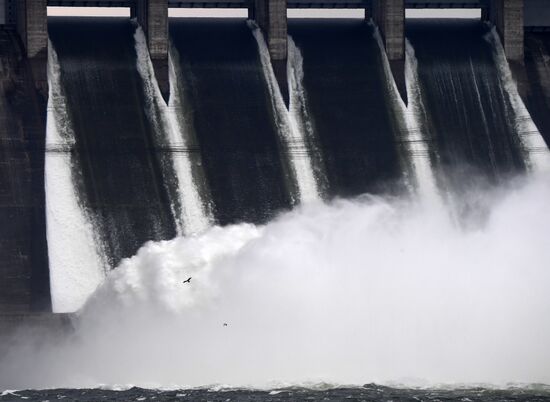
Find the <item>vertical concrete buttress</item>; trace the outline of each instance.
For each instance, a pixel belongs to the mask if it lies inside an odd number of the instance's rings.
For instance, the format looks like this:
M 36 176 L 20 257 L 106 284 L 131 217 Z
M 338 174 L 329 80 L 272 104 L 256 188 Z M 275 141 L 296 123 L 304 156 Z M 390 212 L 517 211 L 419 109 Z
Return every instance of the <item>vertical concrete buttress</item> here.
M 47 0 L 16 0 L 16 21 L 17 31 L 21 39 L 25 53 L 29 61 L 36 88 L 40 91 L 43 96 L 47 97 L 47 50 L 48 44 L 47 21 Z
M 168 59 L 169 36 L 168 29 L 168 0 L 137 0 L 135 7 L 132 9 L 133 17 L 136 17 L 146 36 L 149 50 L 158 83 L 164 98 L 167 100 L 169 96 L 169 82 Z
M 259 26 L 264 32 L 272 60 L 287 60 L 287 0 L 255 0 L 253 15 L 255 20 Z
M 404 35 L 405 9 L 404 0 L 373 0 L 372 5 L 372 17 L 374 21 L 379 28 L 384 42 L 389 60 L 400 60 L 404 59 L 405 48 L 404 43 L 405 38 Z
M 27 57 L 31 58 L 38 57 L 47 57 L 47 45 L 48 41 L 47 30 L 47 0 L 17 0 L 17 30 L 24 45 Z
M 254 20 L 262 30 L 266 40 L 275 74 L 284 100 L 288 107 L 289 99 L 287 76 L 288 33 L 287 20 L 287 0 L 251 0 L 249 3 L 249 18 Z
M 372 20 L 379 28 L 396 85 L 403 101 L 407 104 L 408 100 L 406 89 L 405 72 L 405 7 L 404 0 L 372 0 L 371 16 Z M 368 15 L 366 10 L 366 17 Z
M 506 55 L 509 60 L 523 60 L 524 56 L 524 0 L 491 0 L 490 5 L 490 20 L 495 25 L 503 43 Z

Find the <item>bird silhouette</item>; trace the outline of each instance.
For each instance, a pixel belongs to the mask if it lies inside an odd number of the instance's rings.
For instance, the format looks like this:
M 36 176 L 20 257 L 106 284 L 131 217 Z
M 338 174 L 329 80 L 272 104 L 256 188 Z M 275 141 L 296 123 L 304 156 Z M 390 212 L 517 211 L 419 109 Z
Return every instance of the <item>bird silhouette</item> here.
M 190 283 L 192 278 L 193 277 L 190 277 L 186 280 L 182 282 L 184 283 Z
M 226 327 L 229 325 L 227 323 L 223 323 L 223 326 Z

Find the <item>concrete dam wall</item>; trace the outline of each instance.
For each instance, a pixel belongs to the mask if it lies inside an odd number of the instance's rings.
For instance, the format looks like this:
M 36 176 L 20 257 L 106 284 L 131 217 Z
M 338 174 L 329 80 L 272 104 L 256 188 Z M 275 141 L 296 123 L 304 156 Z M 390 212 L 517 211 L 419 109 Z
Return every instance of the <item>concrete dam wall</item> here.
M 289 56 L 285 71 L 288 96 L 277 84 L 275 63 L 269 64 L 269 46 L 244 19 L 213 20 L 171 19 L 168 80 L 170 96 L 165 98 L 143 35 L 137 24 L 126 19 L 49 18 L 48 25 L 50 43 L 48 61 L 49 95 L 47 100 L 35 88 L 35 78 L 13 30 L 1 30 L 0 116 L 2 123 L 2 164 L 0 209 L 2 241 L 0 246 L 0 311 L 49 311 L 70 311 L 78 308 L 111 268 L 135 254 L 146 241 L 169 240 L 179 235 L 190 235 L 212 225 L 227 225 L 241 222 L 264 223 L 304 201 L 309 184 L 318 199 L 412 192 L 426 179 L 443 192 L 462 191 L 474 178 L 488 186 L 531 169 L 548 149 L 528 141 L 537 134 L 526 124 L 533 121 L 547 142 L 550 138 L 550 76 L 543 61 L 550 56 L 547 33 L 526 33 L 526 61 L 508 64 L 497 36 L 482 21 L 412 22 L 405 25 L 406 48 L 405 77 L 406 105 L 403 101 L 377 29 L 364 21 L 289 21 Z M 418 174 L 419 165 L 432 172 L 430 177 Z
M 30 64 L 23 54 L 17 34 L 13 31 L 0 29 L 0 168 L 0 225 L 1 229 L 0 244 L 0 311 L 21 312 L 32 310 L 49 310 L 51 306 L 49 293 L 49 280 L 46 235 L 44 180 L 44 147 L 46 127 L 46 100 L 36 92 Z

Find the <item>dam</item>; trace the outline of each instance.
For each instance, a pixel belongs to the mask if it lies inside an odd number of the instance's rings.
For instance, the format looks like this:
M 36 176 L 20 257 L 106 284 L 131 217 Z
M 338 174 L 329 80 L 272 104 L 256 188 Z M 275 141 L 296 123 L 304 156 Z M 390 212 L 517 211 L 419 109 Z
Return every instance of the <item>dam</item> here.
M 317 179 L 309 179 L 309 193 L 326 199 L 378 191 L 401 177 L 406 139 L 395 107 L 376 100 L 387 91 L 386 80 L 393 80 L 403 101 L 408 101 L 405 65 L 405 36 L 417 52 L 420 82 L 431 117 L 424 123 L 441 133 L 441 166 L 465 158 L 474 167 L 501 175 L 524 169 L 516 130 L 508 120 L 509 100 L 500 92 L 498 80 L 488 84 L 496 71 L 491 47 L 482 39 L 488 28 L 479 21 L 430 24 L 405 21 L 406 8 L 479 8 L 483 19 L 495 26 L 527 109 L 547 142 L 550 138 L 546 70 L 541 70 L 545 52 L 548 7 L 542 1 L 418 1 L 414 0 L 330 1 L 161 1 L 1 1 L 3 59 L 7 69 L 3 77 L 5 134 L 3 223 L 1 300 L 2 312 L 50 311 L 52 240 L 46 241 L 46 209 L 50 209 L 44 193 L 44 155 L 60 155 L 69 151 L 69 180 L 79 184 L 72 192 L 74 213 L 94 228 L 85 237 L 100 243 L 103 261 L 92 264 L 96 276 L 134 254 L 145 241 L 168 239 L 185 232 L 184 215 L 198 228 L 212 222 L 224 225 L 242 221 L 267 222 L 277 213 L 299 203 L 300 193 L 295 164 L 284 155 L 295 152 L 309 156 L 308 168 Z M 424 54 L 437 54 L 440 61 L 448 58 L 440 44 L 447 43 L 464 55 L 456 57 L 456 63 L 475 57 L 480 67 L 469 79 L 476 85 L 462 88 L 461 96 L 469 96 L 470 118 L 449 124 L 445 119 L 462 115 L 457 105 L 442 105 L 443 88 L 435 88 L 428 77 L 436 72 L 424 68 Z M 236 20 L 168 19 L 168 8 L 245 8 L 262 33 L 278 88 L 266 86 L 266 65 L 258 62 L 258 46 L 247 26 Z M 135 25 L 122 19 L 47 17 L 47 6 L 83 6 L 128 7 L 145 37 L 145 60 L 151 61 L 153 77 L 136 68 Z M 287 20 L 287 8 L 362 9 L 379 29 L 385 53 L 381 59 L 369 26 L 356 22 Z M 60 129 L 71 128 L 46 143 L 46 111 L 67 108 Z M 60 69 L 58 88 L 48 88 L 48 43 L 54 46 Z M 302 133 L 301 150 L 287 149 L 280 130 Z M 277 95 L 299 114 L 288 120 L 277 106 Z M 198 187 L 191 195 L 181 188 L 184 179 Z M 331 74 L 364 78 L 346 82 Z M 478 79 L 488 86 L 486 95 L 474 81 Z M 222 94 L 240 99 L 230 106 Z M 390 78 L 382 67 L 386 58 L 390 65 Z M 323 55 L 333 54 L 339 63 L 329 62 Z M 167 135 L 166 130 L 185 132 L 183 139 L 179 133 Z M 68 232 L 63 235 L 76 240 L 77 233 Z M 296 67 L 304 77 L 291 76 Z M 371 131 L 371 137 L 351 134 Z M 501 105 L 483 104 L 488 98 Z M 208 111 L 216 111 L 216 120 L 211 119 Z M 161 99 L 152 95 L 160 89 Z M 50 103 L 59 98 L 60 106 Z
M 228 1 L 158 0 L 81 1 L 57 0 L 1 0 L 0 7 L 2 166 L 0 269 L 0 312 L 9 313 L 69 312 L 76 310 L 110 270 L 137 252 L 144 243 L 196 233 L 212 225 L 226 226 L 243 222 L 262 224 L 306 201 L 384 193 L 397 194 L 427 179 L 436 187 L 461 188 L 463 177 L 455 177 L 457 165 L 490 184 L 532 168 L 550 140 L 550 75 L 545 63 L 549 50 L 550 7 L 542 0 L 485 1 L 349 0 Z M 47 6 L 129 7 L 132 18 L 47 17 Z M 406 20 L 405 10 L 415 8 L 480 8 L 481 20 Z M 168 18 L 168 8 L 247 8 L 248 23 L 243 19 Z M 288 9 L 364 9 L 365 20 L 306 20 L 286 18 Z M 419 165 L 445 173 L 447 177 L 418 178 Z M 407 69 L 406 59 L 414 56 L 416 72 Z M 412 124 L 409 110 L 424 107 Z
M 20 395 L 41 400 L 65 397 L 103 398 L 110 388 L 129 387 L 124 396 L 138 400 L 149 397 L 228 399 L 228 395 L 289 399 L 383 395 L 399 400 L 393 389 L 380 386 L 404 378 L 406 398 L 495 399 L 544 400 L 550 393 L 550 363 L 548 301 L 550 162 L 550 6 L 542 0 L 36 0 L 0 1 L 0 400 Z M 53 16 L 49 7 L 124 7 L 126 17 Z M 240 10 L 240 18 L 176 17 L 173 9 Z M 475 9 L 477 18 L 410 18 L 415 10 L 455 10 Z M 294 11 L 322 9 L 324 18 L 295 18 Z M 452 384 L 433 394 L 432 384 Z M 493 384 L 521 384 L 501 391 Z M 351 9 L 356 18 L 335 18 Z M 470 392 L 455 384 L 476 384 Z

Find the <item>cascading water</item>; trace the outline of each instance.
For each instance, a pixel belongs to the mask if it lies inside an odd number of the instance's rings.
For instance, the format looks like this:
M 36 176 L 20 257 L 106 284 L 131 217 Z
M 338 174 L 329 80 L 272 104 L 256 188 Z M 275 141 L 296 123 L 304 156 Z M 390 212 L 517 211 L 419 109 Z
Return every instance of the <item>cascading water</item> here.
M 298 113 L 297 108 L 301 107 L 295 103 L 303 99 L 303 91 L 300 95 L 301 80 L 297 76 L 290 77 L 290 111 L 286 107 L 272 66 L 268 48 L 262 33 L 258 26 L 250 20 L 249 25 L 257 42 L 264 73 L 268 86 L 279 132 L 287 154 L 290 159 L 291 168 L 298 190 L 297 199 L 302 203 L 320 200 L 321 196 L 319 188 L 314 172 L 312 160 L 306 136 L 306 125 L 301 116 L 297 121 Z M 300 73 L 292 70 L 297 66 L 290 66 L 289 74 Z M 295 57 L 292 61 L 299 61 Z
M 447 174 L 460 169 L 464 160 L 482 167 L 481 172 L 516 172 L 515 142 L 518 122 L 524 111 L 515 107 L 509 77 L 496 67 L 481 24 L 449 22 L 444 29 L 432 23 L 412 24 L 406 71 L 409 106 L 401 104 L 388 64 L 368 25 L 356 22 L 292 22 L 304 59 L 304 74 L 291 68 L 291 112 L 310 110 L 334 194 L 362 194 L 359 198 L 329 203 L 311 202 L 264 225 L 243 224 L 211 227 L 196 235 L 145 243 L 133 257 L 123 259 L 77 314 L 74 331 L 67 337 L 33 339 L 33 333 L 18 337 L 0 357 L 0 389 L 109 386 L 177 388 L 212 384 L 248 387 L 321 384 L 320 387 L 368 383 L 432 386 L 465 384 L 550 383 L 550 305 L 548 301 L 550 249 L 548 245 L 550 184 L 548 171 L 464 192 L 473 176 L 460 171 L 448 195 L 452 202 L 435 204 L 424 195 L 436 190 L 428 154 L 432 152 L 428 137 L 443 157 Z M 135 242 L 151 238 L 148 228 L 156 223 L 165 239 L 172 233 L 154 211 L 166 205 L 145 197 L 166 186 L 161 175 L 151 173 L 158 155 L 149 156 L 147 122 L 172 125 L 170 146 L 189 148 L 187 126 L 196 127 L 202 155 L 223 223 L 268 218 L 287 206 L 283 176 L 263 73 L 252 36 L 243 21 L 211 22 L 185 20 L 170 27 L 179 56 L 172 55 L 172 97 L 168 107 L 162 103 L 143 44 L 136 47 L 142 76 L 135 77 L 135 56 L 126 36 L 108 34 L 102 39 L 123 38 L 125 46 L 97 46 L 107 53 L 96 66 L 81 49 L 96 44 L 97 29 L 88 31 L 86 45 L 65 43 L 63 82 L 72 85 L 71 102 L 65 102 L 57 60 L 51 44 L 46 189 L 48 196 L 48 231 L 52 261 L 68 261 L 74 248 L 87 260 L 67 266 L 87 281 L 101 275 L 83 271 L 98 254 L 94 245 L 94 228 L 80 197 L 97 193 L 94 219 L 113 213 L 103 226 L 114 230 L 114 240 L 142 231 Z M 372 182 L 380 178 L 383 183 L 399 177 L 401 165 L 393 130 L 404 131 L 419 192 L 413 195 L 384 197 L 363 194 Z M 89 175 L 91 192 L 76 191 L 79 173 L 68 154 L 78 141 L 105 140 L 86 161 L 96 169 L 105 160 L 107 169 Z M 57 263 L 51 287 L 71 294 L 80 287 L 60 277 Z M 120 92 L 127 92 L 134 106 L 108 114 L 120 101 L 102 105 Z M 178 190 L 197 184 L 190 161 L 178 165 L 187 170 Z M 186 100 L 193 106 L 193 122 L 168 122 L 166 116 L 187 115 Z M 473 206 L 476 214 L 448 214 L 453 202 Z M 101 184 L 126 166 L 132 167 L 109 185 L 114 191 L 101 191 Z M 129 172 L 136 174 L 122 203 L 118 198 Z M 112 125 L 125 135 L 119 144 L 105 127 Z M 293 118 L 307 140 L 308 119 Z M 107 119 L 109 124 L 82 134 L 95 120 Z M 144 104 L 153 98 L 152 114 L 142 119 Z M 95 113 L 89 112 L 76 94 L 88 100 Z M 57 40 L 62 42 L 64 30 L 58 27 Z M 189 88 L 189 99 L 176 98 Z M 99 159 L 115 149 L 114 158 Z M 137 209 L 134 198 L 144 195 Z M 313 155 L 308 167 L 315 172 Z M 92 90 L 106 82 L 102 92 Z M 70 29 L 82 31 L 80 22 Z
M 538 129 L 532 119 L 525 105 L 518 92 L 516 84 L 514 80 L 501 42 L 494 26 L 486 36 L 486 40 L 490 43 L 493 49 L 493 53 L 503 87 L 508 96 L 512 108 L 511 112 L 514 116 L 515 129 L 521 141 L 522 147 L 525 153 L 526 164 L 533 172 L 550 171 L 550 152 L 547 145 Z
M 174 172 L 177 179 L 177 206 L 172 203 L 172 208 L 177 224 L 179 235 L 188 234 L 195 234 L 203 231 L 210 225 L 211 219 L 205 207 L 206 203 L 202 198 L 195 180 L 193 170 L 198 168 L 193 166 L 188 145 L 189 139 L 184 127 L 179 121 L 184 115 L 179 91 L 178 78 L 175 71 L 174 58 L 170 56 L 169 61 L 170 96 L 169 104 L 167 105 L 161 94 L 149 54 L 145 35 L 141 27 L 137 27 L 134 35 L 137 55 L 137 68 L 143 80 L 148 104 L 148 116 L 155 123 L 157 131 L 164 139 L 158 142 L 161 147 L 166 140 L 171 167 L 164 167 L 165 180 L 169 180 Z
M 296 128 L 299 137 L 303 138 L 304 142 L 303 146 L 304 148 L 302 156 L 311 160 L 310 162 L 317 185 L 317 191 L 322 198 L 326 193 L 327 179 L 321 151 L 320 152 L 318 139 L 313 126 L 308 104 L 307 95 L 304 86 L 304 80 L 303 57 L 301 52 L 290 35 L 288 37 L 288 57 L 287 70 L 289 90 L 289 109 L 291 126 Z
M 439 185 L 445 193 L 449 191 L 464 191 L 476 181 L 477 186 L 483 187 L 522 172 L 526 168 L 508 97 L 500 82 L 499 71 L 493 56 L 494 47 L 485 39 L 488 29 L 482 22 L 473 20 L 448 20 L 444 22 L 429 20 L 412 20 L 407 24 L 406 35 L 416 56 L 421 103 L 428 123 L 424 125 L 425 133 L 432 141 L 438 152 L 437 169 L 443 173 L 437 176 Z
M 75 139 L 62 88 L 60 67 L 55 49 L 52 43 L 48 45 L 48 79 L 49 91 L 47 121 L 45 170 L 46 205 L 47 211 L 47 233 L 52 303 L 53 312 L 69 312 L 77 310 L 82 306 L 88 297 L 104 279 L 107 265 L 101 257 L 102 253 L 89 215 L 78 198 L 79 173 L 74 163 Z
M 213 217 L 216 223 L 222 225 L 243 222 L 265 223 L 280 212 L 292 206 L 295 184 L 281 142 L 258 50 L 257 42 L 243 19 L 172 18 L 170 22 L 171 54 L 176 69 L 177 83 L 183 107 L 178 113 L 188 135 L 194 137 L 190 147 L 202 164 Z
M 431 165 L 429 143 L 425 137 L 421 124 L 423 107 L 418 103 L 422 102 L 418 80 L 417 61 L 412 46 L 406 41 L 405 76 L 408 102 L 408 106 L 404 103 L 399 93 L 385 50 L 379 29 L 375 27 L 374 35 L 379 47 L 390 94 L 394 107 L 400 112 L 404 126 L 401 130 L 404 134 L 404 142 L 406 146 L 406 154 L 411 165 L 416 185 L 420 194 L 435 201 L 438 199 L 436 183 Z
M 384 193 L 402 191 L 403 163 L 404 159 L 399 147 L 400 127 L 398 123 L 399 113 L 389 99 L 387 87 L 387 75 L 384 70 L 381 51 L 373 36 L 372 27 L 359 20 L 307 20 L 291 19 L 288 23 L 289 33 L 303 56 L 303 87 L 307 97 L 308 112 L 322 156 L 322 164 L 327 180 L 326 190 L 327 198 L 355 196 L 366 193 Z
M 102 245 L 105 258 L 110 268 L 117 266 L 123 258 L 132 256 L 148 240 L 158 241 L 173 238 L 178 234 L 172 206 L 177 198 L 177 182 L 175 173 L 167 180 L 165 173 L 171 166 L 171 151 L 163 138 L 161 113 L 151 114 L 150 86 L 138 72 L 134 24 L 126 18 L 52 18 L 48 20 L 49 37 L 57 52 L 62 73 L 61 78 L 65 96 L 67 113 L 71 118 L 77 152 L 73 157 L 82 174 L 77 196 L 91 216 Z

